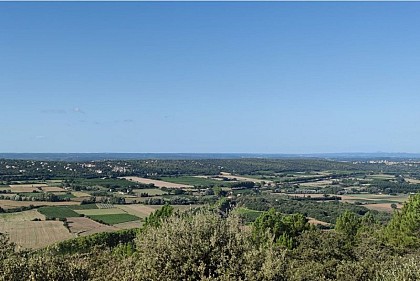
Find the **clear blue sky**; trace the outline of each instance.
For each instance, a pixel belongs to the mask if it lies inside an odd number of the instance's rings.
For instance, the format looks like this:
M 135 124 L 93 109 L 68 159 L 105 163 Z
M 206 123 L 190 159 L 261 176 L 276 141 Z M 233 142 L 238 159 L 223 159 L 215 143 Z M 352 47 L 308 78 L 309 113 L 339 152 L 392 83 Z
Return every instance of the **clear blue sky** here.
M 420 3 L 347 3 L 245 3 L 181 3 L 4 3 L 0 4 L 0 152 L 241 152 L 274 153 L 359 152 L 420 152 Z

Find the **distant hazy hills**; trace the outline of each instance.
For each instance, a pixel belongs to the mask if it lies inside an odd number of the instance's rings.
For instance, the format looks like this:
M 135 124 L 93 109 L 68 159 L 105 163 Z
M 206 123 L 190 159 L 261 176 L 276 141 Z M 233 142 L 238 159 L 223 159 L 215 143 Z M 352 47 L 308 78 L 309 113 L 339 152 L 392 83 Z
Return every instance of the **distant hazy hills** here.
M 287 158 L 319 158 L 339 160 L 356 160 L 379 159 L 392 159 L 396 160 L 409 159 L 420 159 L 420 153 L 389 153 L 379 152 L 377 153 L 328 153 L 306 154 L 268 154 L 246 153 L 0 153 L 0 159 L 34 160 L 67 161 L 87 161 L 110 160 L 130 160 L 153 159 L 179 160 L 183 159 L 187 160 L 196 159 L 229 159 L 252 158 L 282 159 Z

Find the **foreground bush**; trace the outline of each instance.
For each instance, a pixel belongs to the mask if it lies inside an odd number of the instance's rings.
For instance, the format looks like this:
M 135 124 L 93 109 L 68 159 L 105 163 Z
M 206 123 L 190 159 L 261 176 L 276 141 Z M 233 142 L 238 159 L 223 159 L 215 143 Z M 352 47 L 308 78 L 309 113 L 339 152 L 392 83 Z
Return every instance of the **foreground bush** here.
M 243 227 L 238 217 L 230 215 L 227 219 L 221 218 L 218 214 L 207 211 L 186 218 L 178 217 L 172 217 L 164 224 L 157 228 L 150 228 L 143 232 L 136 240 L 136 246 L 138 253 L 134 256 L 137 260 L 136 275 L 136 280 L 284 280 L 285 265 L 283 260 L 284 252 L 272 243 L 263 247 L 252 242 L 251 231 Z

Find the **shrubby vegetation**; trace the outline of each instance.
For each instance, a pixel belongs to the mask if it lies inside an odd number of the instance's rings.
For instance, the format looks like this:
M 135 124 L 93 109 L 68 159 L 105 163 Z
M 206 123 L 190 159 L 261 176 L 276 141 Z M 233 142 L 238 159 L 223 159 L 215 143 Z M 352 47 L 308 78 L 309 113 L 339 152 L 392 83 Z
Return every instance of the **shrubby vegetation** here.
M 420 194 L 411 197 L 400 212 L 394 213 L 390 223 L 385 227 L 368 214 L 361 217 L 348 211 L 338 217 L 335 230 L 323 231 L 309 226 L 304 216 L 298 214 L 284 215 L 273 209 L 262 213 L 255 223 L 250 226 L 245 227 L 240 217 L 231 213 L 227 216 L 216 209 L 205 209 L 176 214 L 170 206 L 165 206 L 151 215 L 142 229 L 109 233 L 103 233 L 62 242 L 52 247 L 38 251 L 17 251 L 13 244 L 9 243 L 4 235 L 0 235 L 0 280 L 167 280 L 340 280 L 349 281 L 370 280 L 379 281 L 402 280 L 412 281 L 420 279 Z
M 369 212 L 378 220 L 383 222 L 389 220 L 389 215 L 385 213 L 381 213 L 377 211 L 370 210 L 362 206 L 347 203 L 343 203 L 336 201 L 321 202 L 313 201 L 305 201 L 305 202 L 286 199 L 285 198 L 269 196 L 242 196 L 235 200 L 237 205 L 240 206 L 245 207 L 251 210 L 262 211 L 267 211 L 271 208 L 273 208 L 277 211 L 282 213 L 289 214 L 300 213 L 306 216 L 330 223 L 334 223 L 340 214 L 347 210 L 361 216 Z

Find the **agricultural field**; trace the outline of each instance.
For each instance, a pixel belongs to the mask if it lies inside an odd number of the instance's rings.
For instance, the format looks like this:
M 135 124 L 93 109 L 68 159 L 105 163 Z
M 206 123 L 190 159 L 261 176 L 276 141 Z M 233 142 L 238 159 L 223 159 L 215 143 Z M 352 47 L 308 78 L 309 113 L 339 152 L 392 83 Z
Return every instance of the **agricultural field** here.
M 188 185 L 193 186 L 226 186 L 228 183 L 220 180 L 221 179 L 217 180 L 212 178 L 204 177 L 206 176 L 201 177 L 195 176 L 181 176 L 177 177 L 160 177 L 163 181 L 175 183 Z
M 72 217 L 67 219 L 68 225 L 71 233 L 72 233 L 78 236 L 84 236 L 96 233 L 113 231 L 117 230 L 115 227 L 102 224 L 91 219 L 86 217 Z
M 98 209 L 98 208 L 97 204 L 93 203 L 89 204 L 77 205 L 68 206 L 70 209 L 75 210 L 83 210 L 94 209 Z
M 368 202 L 387 203 L 402 203 L 406 201 L 408 199 L 409 195 L 405 194 L 394 195 L 378 194 L 371 194 L 363 193 L 361 194 L 354 194 L 340 195 L 340 198 L 341 196 L 343 202 L 348 202 L 353 203 L 356 201 Z
M 256 183 L 267 182 L 265 183 L 270 183 L 273 181 L 267 180 L 259 179 L 251 177 L 246 177 L 238 175 L 233 175 L 230 173 L 222 172 L 221 174 L 220 172 L 220 177 L 225 178 L 227 178 L 231 180 L 242 181 L 251 181 Z
M 12 188 L 36 188 L 34 189 L 39 188 L 46 187 L 49 185 L 42 183 L 33 183 L 35 184 L 29 183 L 31 184 L 27 183 L 23 183 L 21 184 L 14 184 L 8 185 Z
M 83 209 L 75 210 L 78 214 L 82 214 L 86 216 L 101 215 L 116 214 L 120 214 L 125 213 L 124 211 L 118 208 L 113 208 L 101 209 L 97 208 L 99 209 Z
M 420 179 L 406 178 L 405 179 L 406 181 L 411 184 L 420 184 Z
M 173 188 L 181 188 L 179 189 L 186 188 L 193 188 L 193 186 L 191 185 L 185 184 L 181 184 L 163 181 L 161 180 L 156 180 L 145 178 L 139 177 L 135 177 L 131 176 L 129 177 L 122 177 L 125 179 L 134 182 L 136 182 L 144 184 L 152 184 L 157 187 L 162 188 L 160 187 Z
M 74 191 L 70 193 L 72 194 L 76 197 L 90 197 L 91 195 L 89 193 L 77 191 Z
M 53 243 L 74 237 L 64 225 L 63 222 L 57 221 L 45 221 L 45 216 L 36 210 L 31 210 L 14 213 L 0 214 L 0 232 L 8 234 L 11 241 L 24 248 L 42 248 Z M 33 221 L 36 219 L 42 221 Z
M 384 174 L 373 174 L 371 175 L 367 175 L 367 178 L 374 179 L 383 179 L 387 180 L 391 179 L 395 179 L 395 176 L 394 175 Z
M 52 218 L 63 218 L 74 217 L 78 217 L 81 215 L 80 214 L 65 206 L 50 206 L 46 207 L 40 207 L 38 210 L 39 212 L 47 217 Z
M 39 201 L 25 201 L 5 200 L 0 200 L 0 207 L 7 210 L 8 209 L 13 209 L 21 207 L 38 206 L 59 206 L 76 205 L 80 205 L 80 202 L 70 201 L 57 202 Z
M 115 224 L 112 226 L 120 230 L 122 229 L 126 229 L 139 228 L 143 225 L 143 221 L 138 220 L 135 220 L 131 221 Z
M 60 187 L 54 186 L 43 186 L 45 187 L 41 187 L 41 190 L 45 192 L 66 192 L 66 190 Z
M 250 223 L 254 221 L 260 216 L 262 212 L 260 211 L 252 210 L 242 207 L 238 208 L 237 208 L 233 211 L 237 214 L 242 218 L 243 218 L 245 222 Z
M 12 213 L 1 213 L 0 216 L 0 221 L 1 223 L 8 222 L 31 221 L 29 220 L 38 219 L 45 220 L 45 216 L 40 213 L 36 210 L 29 210 L 27 211 L 18 212 Z
M 139 220 L 139 217 L 125 213 L 121 213 L 117 214 L 111 214 L 95 215 L 91 215 L 88 217 L 96 221 L 107 224 L 112 225 L 128 222 L 132 221 L 136 221 Z
M 141 204 L 131 204 L 127 205 L 118 205 L 118 209 L 119 208 L 129 214 L 134 215 L 140 218 L 145 218 L 150 215 L 150 214 L 156 210 L 157 209 L 152 207 L 154 206 L 149 206 Z
M 41 184 L 23 184 L 21 185 L 10 185 L 9 188 L 2 188 L 4 191 L 4 189 L 8 189 L 13 193 L 23 193 L 36 191 L 41 192 L 43 187 L 47 187 L 47 185 Z
M 375 210 L 381 212 L 391 213 L 394 212 L 394 208 L 392 208 L 392 204 L 388 203 L 377 203 L 373 204 L 364 204 L 363 206 L 371 210 Z M 401 209 L 403 205 L 401 203 L 397 203 L 395 209 Z
M 305 183 L 301 183 L 300 186 L 301 187 L 311 188 L 312 187 L 324 187 L 332 184 L 332 181 L 330 180 L 323 180 L 319 181 L 314 181 Z
M 75 237 L 69 231 L 63 224 L 63 222 L 57 221 L 22 221 L 18 222 L 0 222 L 0 232 L 7 233 L 9 236 L 11 241 L 24 248 L 30 248 L 35 249 L 42 248 L 60 241 L 61 241 Z
M 400 209 L 410 193 L 420 190 L 420 174 L 375 172 L 359 170 L 333 169 L 328 165 L 352 165 L 348 163 L 327 162 L 328 170 L 324 170 L 313 164 L 308 165 L 317 169 L 295 168 L 293 162 L 281 161 L 285 166 L 275 166 L 263 161 L 259 165 L 257 160 L 238 160 L 232 168 L 221 171 L 211 167 L 226 166 L 229 162 L 219 165 L 205 166 L 206 160 L 202 165 L 195 161 L 189 164 L 181 160 L 176 169 L 156 166 L 152 172 L 140 169 L 138 173 L 130 173 L 126 176 L 120 172 L 113 174 L 112 161 L 103 166 L 103 170 L 108 169 L 107 177 L 100 176 L 96 177 L 90 171 L 85 179 L 81 173 L 73 177 L 45 181 L 35 180 L 11 180 L 0 179 L 0 207 L 6 211 L 19 211 L 21 207 L 38 207 L 23 219 L 22 215 L 13 216 L 8 221 L 23 221 L 26 227 L 33 223 L 31 219 L 38 218 L 42 220 L 35 228 L 38 234 L 45 228 L 53 228 L 52 232 L 60 233 L 63 222 L 57 221 L 66 218 L 69 228 L 62 237 L 81 236 L 97 233 L 140 227 L 144 222 L 145 218 L 165 204 L 170 204 L 175 210 L 180 212 L 207 205 L 216 206 L 225 200 L 239 206 L 234 210 L 249 225 L 267 208 L 273 207 L 285 214 L 299 211 L 308 215 L 309 223 L 333 228 L 337 216 L 345 210 L 352 210 L 361 214 L 369 209 L 384 214 L 384 222 L 395 209 Z M 340 201 L 323 204 L 327 195 L 342 197 Z M 34 242 L 45 245 L 60 238 L 60 234 L 55 234 L 45 242 Z M 30 245 L 22 238 L 15 238 L 25 245 Z M 57 220 L 44 224 L 47 217 Z M 292 197 L 309 197 L 308 201 Z M 5 223 L 7 217 L 11 213 L 2 215 Z M 36 200 L 53 200 L 58 202 L 40 201 Z M 312 164 L 312 160 L 302 160 Z M 157 179 L 142 177 L 146 175 Z M 137 162 L 129 164 L 135 166 Z M 13 200 L 2 200 L 9 198 Z

